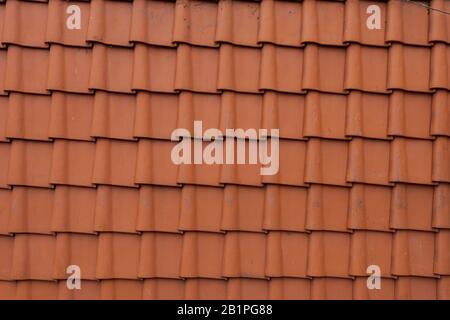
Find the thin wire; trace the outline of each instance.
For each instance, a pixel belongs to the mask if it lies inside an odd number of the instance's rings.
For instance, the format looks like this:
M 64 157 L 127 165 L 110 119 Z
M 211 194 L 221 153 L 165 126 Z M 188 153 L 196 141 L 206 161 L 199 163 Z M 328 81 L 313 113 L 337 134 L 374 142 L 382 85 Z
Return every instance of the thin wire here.
M 422 2 L 421 2 L 414 0 L 401 0 L 404 1 L 409 2 L 415 4 L 415 5 L 424 7 L 430 10 L 432 10 L 445 14 L 450 15 L 450 12 L 446 11 L 436 8 L 430 6 Z

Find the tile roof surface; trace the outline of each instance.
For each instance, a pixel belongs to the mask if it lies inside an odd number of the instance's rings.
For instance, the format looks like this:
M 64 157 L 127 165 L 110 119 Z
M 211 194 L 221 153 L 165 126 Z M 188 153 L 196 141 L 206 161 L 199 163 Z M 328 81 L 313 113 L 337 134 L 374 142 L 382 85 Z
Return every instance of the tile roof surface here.
M 1 0 L 0 5 L 0 299 L 450 299 L 450 15 L 402 0 L 206 1 L 110 1 L 35 1 Z M 202 120 L 204 128 L 280 128 L 280 171 L 274 176 L 261 176 L 257 165 L 175 165 L 170 161 L 171 131 L 182 126 L 192 131 L 193 120 Z M 66 285 L 68 265 L 81 266 L 82 290 L 69 290 Z M 369 290 L 366 285 L 368 265 L 381 266 L 382 290 Z M 370 30 L 366 25 L 370 5 L 380 7 L 381 27 Z M 73 4 L 81 10 L 80 29 L 68 29 L 65 22 Z M 431 0 L 424 4 L 450 13 L 450 0 Z

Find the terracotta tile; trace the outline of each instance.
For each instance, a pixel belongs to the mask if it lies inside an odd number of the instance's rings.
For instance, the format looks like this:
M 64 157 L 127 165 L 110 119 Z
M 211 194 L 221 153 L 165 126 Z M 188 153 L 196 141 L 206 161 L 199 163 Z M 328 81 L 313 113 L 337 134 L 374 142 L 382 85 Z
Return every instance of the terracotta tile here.
M 305 173 L 306 151 L 307 143 L 303 141 L 285 140 L 279 140 L 279 170 L 277 174 L 273 175 L 268 175 L 262 176 L 262 181 L 265 183 L 272 183 L 297 186 L 305 186 Z M 269 141 L 267 145 L 271 145 Z
M 3 33 L 2 42 L 6 44 L 14 44 L 32 47 L 47 47 L 45 40 L 47 17 L 47 3 L 29 2 L 12 0 L 6 3 L 3 24 Z
M 264 300 L 268 299 L 269 289 L 269 281 L 262 279 L 231 278 L 227 282 L 227 299 L 232 300 Z
M 226 218 L 221 216 L 227 213 L 227 205 L 226 203 L 227 199 L 224 193 L 224 189 L 206 186 L 201 186 L 185 185 L 181 190 L 180 209 L 180 213 L 178 229 L 189 231 L 198 231 L 221 232 L 221 229 L 226 230 L 226 224 L 222 221 Z M 229 201 L 233 201 L 232 197 Z
M 303 130 L 303 124 L 305 117 L 305 97 L 302 95 L 283 93 L 268 91 L 264 93 L 263 99 L 262 120 L 262 127 L 268 130 L 268 134 L 271 136 L 276 136 L 270 133 L 270 129 L 279 129 L 279 137 L 287 139 L 304 139 Z M 295 122 L 291 120 L 295 118 Z
M 2 49 L 0 49 L 0 95 L 3 96 L 9 94 L 5 91 L 6 89 L 6 87 L 4 82 L 6 78 L 7 58 L 7 52 L 9 51 Z
M 146 232 L 142 235 L 138 274 L 140 278 L 179 278 L 181 259 L 182 257 L 183 235 L 179 234 L 161 233 Z
M 220 123 L 219 128 L 226 136 L 226 129 L 234 129 L 241 128 L 245 131 L 252 128 L 258 131 L 261 127 L 261 123 L 263 115 L 263 96 L 258 94 L 250 94 L 230 92 L 223 92 L 220 98 L 218 97 L 215 99 L 220 99 Z M 205 120 L 210 120 L 205 116 L 201 117 L 204 113 L 199 116 L 195 112 L 195 119 L 201 119 L 205 125 L 207 128 L 209 123 Z M 202 108 L 208 110 L 210 114 L 215 110 L 212 103 Z M 216 117 L 209 116 L 211 120 L 216 119 Z M 212 121 L 209 122 L 213 125 Z M 180 116 L 181 114 L 181 108 L 180 110 Z
M 296 187 L 276 185 L 269 185 L 264 186 L 264 206 L 263 229 L 268 230 L 275 230 L 294 231 L 305 232 L 305 223 L 307 211 L 307 197 L 308 189 L 300 187 Z
M 225 236 L 225 241 L 223 253 L 223 276 L 228 277 L 261 278 L 265 278 L 265 274 L 266 248 L 267 238 L 266 234 L 245 232 L 228 232 Z
M 450 27 L 450 23 L 446 17 L 441 14 L 437 11 L 431 10 L 429 19 L 430 19 L 428 39 L 430 41 L 441 41 L 449 44 Z M 450 9 L 450 6 L 448 2 L 443 0 L 432 0 L 431 4 L 434 8 L 446 11 L 446 10 Z
M 392 136 L 401 136 L 415 138 L 430 138 L 430 126 L 431 116 L 432 96 L 425 94 L 405 92 L 396 90 L 390 95 L 389 102 L 389 121 L 388 134 Z
M 180 271 L 180 276 L 186 278 L 222 278 L 222 271 L 223 261 L 226 256 L 224 249 L 225 238 L 224 234 L 200 232 L 186 232 L 183 237 L 182 257 Z
M 136 230 L 143 231 L 177 232 L 179 226 L 180 202 L 182 189 L 177 187 L 149 186 L 141 185 L 139 189 L 139 203 L 137 220 L 136 225 Z M 186 185 L 183 189 L 188 187 Z
M 179 96 L 183 96 L 185 94 L 189 95 L 189 93 L 182 93 L 179 95 L 139 91 L 136 96 L 135 116 L 134 125 L 134 131 L 133 136 L 140 137 L 163 139 L 170 139 L 172 131 L 179 127 L 177 124 Z
M 148 184 L 172 186 L 177 186 L 177 166 L 171 160 L 170 153 L 177 142 L 157 140 L 140 139 L 138 143 L 136 166 L 135 183 L 138 184 Z
M 267 257 L 265 267 L 265 275 L 272 277 L 306 277 L 308 251 L 308 234 L 304 233 L 282 232 L 270 231 L 267 237 L 267 246 L 266 253 Z
M 22 185 L 42 187 L 50 187 L 50 174 L 52 166 L 52 154 L 53 144 L 48 142 L 38 142 L 30 141 L 14 140 L 11 144 L 10 158 L 9 167 L 8 184 L 13 185 Z
M 389 96 L 385 95 L 359 92 L 360 91 L 351 91 L 347 98 L 346 125 L 345 134 L 348 136 L 357 136 L 370 138 L 385 139 L 387 138 L 389 107 Z
M 89 25 L 87 33 L 87 41 L 98 42 L 110 45 L 130 46 L 129 39 L 131 21 L 132 5 L 129 1 L 92 0 L 91 2 L 90 9 Z
M 420 45 L 428 45 L 428 29 L 429 13 L 415 3 L 411 3 L 398 1 L 389 1 L 387 4 L 386 39 L 387 42 L 401 42 L 405 44 Z
M 404 46 L 394 42 L 389 49 L 388 76 L 388 89 L 401 89 L 409 91 L 422 92 L 429 92 L 430 68 L 430 62 L 431 50 L 428 48 L 413 46 Z M 417 63 L 417 61 L 423 61 L 423 63 Z
M 258 42 L 264 42 L 273 43 L 278 45 L 295 46 L 300 46 L 301 42 L 301 37 L 302 7 L 301 3 L 295 2 L 266 0 L 268 1 L 262 1 L 260 7 L 260 15 L 258 33 Z
M 6 127 L 6 135 L 8 138 L 12 138 L 49 141 L 48 134 L 48 129 L 50 120 L 51 100 L 50 96 L 10 93 L 9 100 L 8 113 Z
M 139 202 L 139 190 L 132 188 L 128 188 L 104 186 L 98 186 L 96 194 L 94 229 L 99 232 L 116 232 L 135 233 Z
M 349 142 L 349 150 L 347 174 L 347 181 L 383 185 L 389 185 L 389 170 L 390 148 L 390 143 L 386 141 L 381 141 L 372 139 L 354 138 Z
M 135 102 L 136 98 L 134 95 L 110 93 L 100 91 L 95 94 L 91 134 L 94 137 L 103 137 L 115 139 L 134 140 L 133 136 L 135 116 Z
M 352 229 L 382 231 L 390 231 L 389 227 L 391 207 L 391 187 L 371 185 L 361 184 L 354 184 L 350 190 L 348 220 L 348 228 Z
M 228 90 L 240 92 L 258 93 L 259 91 L 261 49 L 233 46 L 225 43 L 220 46 L 218 78 L 217 83 L 217 88 L 223 90 Z
M 307 142 L 306 156 L 305 175 L 304 181 L 310 183 L 320 183 L 325 184 L 347 186 L 346 178 L 346 174 L 348 158 L 348 143 L 344 141 L 328 140 L 324 140 L 313 138 Z
M 450 251 L 448 250 L 450 243 L 450 230 L 440 230 L 435 236 L 435 248 L 434 269 L 434 273 L 441 275 L 450 275 Z
M 47 86 L 49 90 L 69 92 L 80 93 L 90 93 L 89 86 L 89 79 L 91 66 L 90 63 L 92 59 L 92 51 L 88 48 L 83 48 L 67 47 L 56 44 L 53 44 L 50 49 L 49 59 L 48 80 L 48 84 Z
M 344 9 L 344 3 L 333 1 L 321 1 L 307 0 L 303 2 L 302 9 L 302 42 L 312 42 L 329 45 L 343 45 Z
M 251 46 L 256 46 L 257 44 L 258 28 L 260 16 L 260 4 L 252 1 L 241 1 L 237 2 L 233 1 L 220 1 L 218 5 L 217 18 L 217 24 L 216 41 L 230 43 L 238 45 Z M 239 32 L 234 32 L 235 30 L 239 30 Z
M 227 138 L 223 144 L 224 149 L 224 160 L 227 157 L 226 148 L 227 143 L 231 141 L 234 147 L 234 160 L 233 164 L 226 164 L 221 165 L 220 178 L 220 183 L 227 184 L 235 184 L 253 186 L 261 186 L 264 179 L 263 177 L 276 177 L 274 176 L 261 176 L 261 170 L 262 166 L 258 159 L 256 159 L 256 163 L 251 163 L 248 155 L 250 148 L 256 148 L 259 150 L 264 147 L 255 140 L 248 140 Z M 238 144 L 244 145 L 245 151 L 245 159 L 248 159 L 245 164 L 238 164 Z M 268 139 L 265 143 L 267 147 L 268 153 L 272 154 L 270 140 Z M 280 168 L 281 164 L 279 164 Z
M 0 188 L 4 188 L 8 189 L 10 188 L 9 183 L 10 185 L 9 177 L 10 173 L 9 172 L 9 168 L 10 156 L 12 148 L 12 144 L 2 142 L 4 143 L 0 143 Z
M 94 233 L 94 225 L 96 193 L 96 189 L 70 186 L 55 186 L 51 229 L 52 231 L 61 232 Z
M 152 279 L 145 279 L 143 287 L 143 300 L 180 300 L 184 299 L 185 280 L 163 279 L 154 278 Z
M 51 280 L 53 271 L 56 237 L 48 235 L 17 234 L 14 238 L 14 249 L 12 258 L 11 273 L 11 278 L 18 280 Z
M 368 1 L 363 0 L 359 1 L 350 0 L 345 2 L 344 36 L 343 37 L 345 42 L 354 42 L 368 45 L 385 46 L 385 35 L 386 13 L 386 4 L 382 2 Z M 376 4 L 380 9 L 380 29 L 371 29 L 367 28 L 367 21 L 368 15 L 367 11 L 370 5 Z
M 262 49 L 261 58 L 260 89 L 267 90 L 273 90 L 283 92 L 302 93 L 303 53 L 303 49 L 277 46 L 270 44 L 265 44 Z
M 430 84 L 430 88 L 437 89 L 435 88 L 450 89 L 450 68 L 448 67 L 448 63 L 450 60 L 450 50 L 449 46 L 443 43 L 437 43 L 432 46 L 431 52 L 431 65 Z
M 450 101 L 447 90 L 438 90 L 432 95 L 431 110 L 431 126 L 430 133 L 433 135 L 443 135 L 450 136 L 450 115 L 449 111 L 450 107 Z
M 349 208 L 349 198 L 350 190 L 348 188 L 335 186 L 325 186 L 313 184 L 308 190 L 307 197 L 307 206 L 305 228 L 309 230 L 324 230 L 348 232 L 347 225 L 347 216 Z
M 449 204 L 450 196 L 450 185 L 443 183 L 441 183 L 434 187 L 433 204 L 433 215 L 432 226 L 436 228 L 449 228 L 450 224 L 450 202 Z
M 174 92 L 175 77 L 177 54 L 177 50 L 174 48 L 168 48 L 153 46 L 149 46 L 142 44 L 136 44 L 134 50 L 134 64 L 132 84 L 132 88 L 138 90 L 144 90 L 156 92 Z
M 13 300 L 15 299 L 16 287 L 16 282 L 14 281 L 0 281 L 0 299 L 3 300 Z
M 438 282 L 438 286 L 437 291 L 438 289 L 437 298 L 440 300 L 448 300 L 450 296 L 450 277 L 446 276 L 441 276 Z
M 89 89 L 102 90 L 112 92 L 130 93 L 132 88 L 132 77 L 134 76 L 133 67 L 133 50 L 129 48 L 123 48 L 115 46 L 107 46 L 97 43 L 93 45 L 92 56 L 90 68 Z M 135 60 L 135 64 L 140 63 Z
M 432 159 L 432 141 L 399 138 L 395 138 L 391 144 L 390 158 L 390 182 L 401 182 L 425 184 L 431 184 Z
M 357 277 L 353 282 L 353 300 L 395 300 L 395 285 L 396 281 L 392 279 L 387 279 L 383 278 L 381 288 L 376 290 L 371 290 L 367 288 L 367 274 L 363 277 Z
M 6 4 L 5 5 L 4 1 L 0 1 L 0 17 L 1 21 L 4 21 Z M 4 23 L 0 24 L 0 48 L 3 48 L 7 46 L 4 44 L 3 43 L 3 31 L 4 27 L 3 24 Z
M 139 42 L 158 45 L 168 46 L 172 46 L 173 27 L 175 16 L 175 3 L 167 1 L 155 1 L 137 0 L 133 2 L 131 22 L 131 27 L 129 39 L 133 42 Z
M 432 231 L 432 217 L 433 195 L 434 187 L 408 184 L 396 184 L 392 190 L 390 227 L 394 229 L 402 229 Z
M 14 279 L 10 277 L 11 270 L 12 260 L 14 249 L 14 244 L 15 238 L 11 236 L 6 236 L 2 235 L 1 237 L 0 235 L 0 247 L 1 251 L 0 258 L 1 256 L 0 263 L 0 279 L 3 280 L 11 280 Z
M 82 290 L 83 288 L 85 279 L 96 280 L 96 269 L 97 251 L 98 237 L 95 235 L 86 235 L 71 233 L 59 233 L 56 238 L 54 267 L 53 272 L 53 278 L 58 279 L 67 279 L 71 274 L 67 272 L 67 268 L 72 265 L 77 265 L 80 269 L 82 283 Z
M 178 165 L 178 174 L 175 182 L 182 184 L 190 184 L 210 186 L 222 186 L 221 182 L 222 182 L 224 174 L 221 175 L 221 164 L 207 164 L 204 162 L 201 164 L 194 164 L 194 161 L 191 161 L 191 164 L 182 164 Z M 203 142 L 197 139 L 195 140 L 186 138 L 184 143 L 190 143 L 191 147 L 191 156 L 193 153 L 195 148 L 201 146 L 203 151 L 210 142 Z M 249 173 L 247 170 L 243 170 L 249 175 L 256 178 L 256 169 Z M 230 167 L 234 166 L 238 166 L 229 164 Z M 231 180 L 226 180 L 226 182 L 231 181 Z M 230 172 L 234 173 L 231 169 Z
M 49 1 L 48 6 L 48 15 L 46 35 L 45 40 L 49 43 L 55 43 L 72 46 L 86 46 L 90 45 L 86 42 L 90 13 L 90 3 L 82 1 L 73 1 L 69 2 L 61 0 L 54 1 Z M 81 13 L 80 18 L 80 29 L 69 29 L 66 27 L 67 13 L 68 7 L 73 4 L 77 5 L 80 9 Z
M 83 140 L 88 141 L 92 140 L 91 136 L 91 128 L 94 105 L 94 95 L 89 95 L 73 94 L 58 92 L 53 92 L 51 98 L 50 117 L 48 129 L 48 136 L 54 138 L 64 138 L 72 140 Z
M 143 281 L 139 280 L 109 279 L 111 280 L 102 280 L 100 290 L 100 296 L 102 300 L 138 300 L 142 299 Z
M 383 48 L 366 46 L 362 46 L 358 44 L 350 44 L 346 51 L 345 78 L 344 87 L 348 90 L 359 90 L 367 92 L 382 93 L 387 93 L 387 82 L 388 56 L 388 48 Z
M 6 132 L 8 116 L 9 102 L 9 97 L 4 96 L 0 96 L 0 142 L 6 142 L 10 140 L 6 137 Z
M 53 202 L 53 197 L 54 193 L 52 189 L 40 188 L 21 187 L 15 186 L 12 191 L 11 208 L 11 213 L 8 225 L 8 231 L 11 233 L 32 233 L 51 234 L 51 226 Z
M 217 91 L 217 81 L 218 67 L 219 49 L 192 46 L 185 44 L 179 44 L 177 49 L 176 62 L 175 84 L 174 85 L 176 90 L 185 90 L 197 92 L 214 93 Z
M 4 90 L 8 91 L 41 94 L 48 94 L 47 87 L 48 62 L 49 60 L 49 51 L 44 49 L 27 48 L 10 45 L 7 50 L 5 75 L 4 78 Z
M 98 240 L 98 246 L 96 270 L 96 278 L 101 279 L 136 279 L 138 276 L 139 260 L 141 237 L 138 235 L 119 233 L 100 233 Z
M 251 231 L 258 232 L 262 232 L 264 209 L 264 201 L 265 193 L 263 188 L 230 185 L 226 185 L 223 192 L 222 214 L 221 229 L 224 230 Z
M 92 186 L 92 183 L 96 146 L 97 145 L 91 142 L 77 141 L 72 141 L 56 140 L 53 144 L 53 155 L 51 165 L 51 175 L 49 176 L 51 184 L 59 184 L 79 186 Z
M 418 277 L 399 277 L 396 282 L 395 293 L 395 298 L 398 300 L 435 300 L 437 295 L 437 280 L 428 278 Z
M 182 0 L 176 2 L 175 9 L 175 13 L 173 38 L 173 42 L 179 42 L 203 46 L 215 46 L 216 27 L 218 12 L 217 11 L 218 4 L 213 2 L 195 1 L 190 1 Z
M 135 186 L 134 182 L 136 165 L 137 161 L 138 143 L 134 142 L 116 140 L 106 139 L 97 139 L 95 146 L 95 159 L 92 174 L 92 183 L 99 184 L 106 184 L 131 187 Z
M 58 293 L 58 284 L 54 281 L 18 281 L 16 287 L 15 299 L 20 300 L 56 300 Z
M 83 280 L 81 290 L 70 290 L 68 289 L 65 281 L 58 281 L 58 300 L 96 300 L 100 299 L 100 290 L 101 282 L 97 281 L 89 280 Z
M 302 89 L 333 93 L 344 93 L 344 81 L 345 67 L 346 51 L 344 48 L 319 46 L 315 44 L 310 44 L 305 47 L 304 51 L 303 70 Z
M 433 259 L 435 246 L 434 235 L 432 232 L 415 231 L 402 231 L 398 230 L 394 235 L 393 239 L 392 256 L 392 274 L 400 276 L 412 276 L 433 277 Z
M 11 211 L 12 194 L 12 190 L 6 190 L 0 189 L 0 235 L 7 235 L 9 234 L 8 229 L 8 223 Z
M 209 129 L 219 128 L 225 133 L 225 128 L 219 127 L 222 115 L 231 117 L 233 116 L 232 111 L 229 111 L 225 108 L 227 107 L 223 101 L 227 100 L 224 95 L 220 96 L 215 94 L 194 93 L 185 91 L 180 93 L 178 103 L 178 110 L 176 118 L 177 121 L 176 128 L 186 128 L 195 138 L 199 139 L 203 138 L 202 134 L 196 134 L 194 127 L 194 121 L 201 121 L 202 133 Z M 240 126 L 233 126 L 233 124 L 227 128 L 240 128 Z M 249 108 L 250 103 L 244 105 L 249 109 L 253 110 L 253 108 Z M 243 104 L 239 110 L 245 110 Z M 229 95 L 233 95 L 233 93 L 226 93 Z
M 227 299 L 227 285 L 228 281 L 212 279 L 187 279 L 185 282 L 184 295 L 184 299 L 194 299 L 199 300 L 206 299 L 204 300 L 219 299 Z
M 349 268 L 350 246 L 350 235 L 345 233 L 320 231 L 313 231 L 309 237 L 307 273 L 308 276 L 317 277 L 332 277 L 345 278 L 349 277 L 348 272 Z
M 311 300 L 351 300 L 353 296 L 353 281 L 349 279 L 329 278 L 314 278 L 311 283 Z
M 356 231 L 351 235 L 350 246 L 350 253 L 349 274 L 353 276 L 368 276 L 367 269 L 370 265 L 376 265 L 380 267 L 382 277 L 391 277 L 391 258 L 392 234 L 387 232 L 365 231 Z
M 345 139 L 346 113 L 346 97 L 342 95 L 321 93 L 312 91 L 306 95 L 305 104 L 305 110 L 303 130 L 303 135 L 306 137 L 316 137 L 341 139 Z
M 310 294 L 311 290 L 310 288 L 311 284 L 311 280 L 307 279 L 287 278 L 272 278 L 269 283 L 269 299 L 282 300 L 306 300 L 310 299 Z
M 449 173 L 450 166 L 448 165 L 449 153 L 449 141 L 448 137 L 437 137 L 433 144 L 433 156 L 432 179 L 434 181 L 439 181 L 446 182 L 450 181 L 450 171 Z

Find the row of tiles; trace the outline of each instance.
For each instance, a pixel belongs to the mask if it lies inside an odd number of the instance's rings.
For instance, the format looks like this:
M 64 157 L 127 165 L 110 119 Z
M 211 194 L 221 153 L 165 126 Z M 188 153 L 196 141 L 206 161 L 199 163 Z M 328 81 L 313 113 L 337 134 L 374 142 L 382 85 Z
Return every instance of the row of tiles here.
M 304 140 L 313 137 L 344 140 L 356 137 L 390 140 L 397 137 L 432 139 L 436 136 L 450 136 L 450 93 L 446 90 L 439 90 L 433 94 L 396 91 L 389 95 L 376 94 L 353 91 L 348 95 L 321 93 L 313 91 L 303 95 L 283 93 L 269 91 L 262 94 L 251 94 L 231 92 L 225 92 L 220 95 L 188 92 L 184 91 L 178 94 L 153 93 L 140 91 L 136 95 L 112 93 L 99 91 L 92 95 L 75 94 L 55 92 L 51 95 L 40 95 L 12 93 L 4 97 L 0 96 L 0 141 L 7 141 L 11 139 L 21 139 L 47 141 L 56 138 L 73 140 L 92 141 L 96 138 L 105 138 L 134 141 L 139 138 L 171 140 L 172 132 L 178 128 L 187 128 L 195 138 L 203 138 L 194 132 L 194 121 L 201 121 L 202 133 L 211 128 L 217 128 L 226 136 L 226 129 L 266 129 L 268 136 L 278 136 L 285 139 Z M 271 129 L 279 129 L 278 135 Z
M 378 266 L 382 277 L 410 276 L 437 277 L 450 274 L 450 230 L 442 229 L 438 232 L 398 230 L 394 233 L 373 231 L 356 231 L 351 234 L 327 231 L 313 231 L 309 233 L 274 231 L 263 233 L 229 231 L 225 233 L 196 232 L 174 233 L 146 232 L 139 234 L 111 233 L 103 232 L 98 235 L 59 233 L 55 235 L 19 234 L 12 236 L 0 236 L 0 280 L 40 280 L 67 279 L 67 266 L 76 265 L 81 269 L 81 279 L 89 279 L 188 278 L 254 278 L 289 277 L 305 278 L 312 277 L 327 277 L 350 278 L 354 276 L 368 276 L 367 269 L 370 265 Z
M 89 94 L 94 90 L 127 93 L 132 93 L 138 90 L 172 93 L 182 90 L 216 94 L 226 90 L 247 93 L 259 93 L 266 90 L 293 93 L 303 93 L 307 90 L 344 94 L 352 90 L 387 94 L 396 89 L 417 92 L 431 92 L 436 89 L 450 89 L 450 44 L 438 43 L 430 47 L 407 46 L 397 43 L 385 48 L 352 44 L 347 47 L 337 47 L 309 44 L 302 48 L 292 48 L 266 44 L 261 49 L 224 44 L 217 48 L 199 47 L 181 44 L 175 48 L 137 44 L 132 48 L 95 44 L 91 48 L 68 47 L 57 44 L 51 45 L 49 49 L 29 48 L 12 45 L 0 50 L 0 93 L 21 92 L 49 94 L 49 90 Z
M 302 279 L 290 278 L 273 278 L 269 280 L 238 278 L 231 278 L 227 280 L 197 279 L 176 280 L 172 279 L 120 280 L 83 281 L 80 290 L 67 290 L 66 281 L 0 281 L 0 299 L 52 299 L 74 300 L 79 299 L 132 299 L 136 300 L 147 299 L 181 300 L 216 299 L 222 300 L 229 299 L 263 300 L 272 299 L 329 299 L 333 300 L 340 299 L 378 299 L 394 299 L 405 300 L 409 299 L 432 300 L 439 299 L 446 300 L 450 299 L 450 277 L 444 276 L 439 279 L 414 277 L 401 277 L 397 280 L 389 279 L 383 279 L 381 290 L 368 290 L 366 286 L 366 277 L 358 277 L 354 280 L 349 279 L 327 278 Z
M 182 187 L 144 186 L 133 188 L 102 186 L 91 188 L 57 186 L 53 189 L 14 186 L 12 190 L 0 189 L 0 234 L 7 235 L 22 233 L 51 234 L 59 232 L 72 232 L 90 234 L 101 232 L 114 232 L 135 234 L 148 231 L 178 233 L 186 231 L 199 231 L 221 233 L 228 231 L 266 232 L 275 231 L 305 232 L 326 230 L 347 233 L 357 230 L 392 232 L 396 230 L 437 231 L 441 229 L 450 229 L 450 185 L 441 183 L 437 187 L 406 184 L 397 184 L 394 188 L 360 184 L 356 184 L 351 188 L 331 186 L 313 185 L 308 188 L 273 185 L 267 185 L 263 188 L 228 185 L 222 188 L 187 185 Z
M 88 46 L 94 42 L 120 46 L 130 46 L 137 42 L 171 47 L 181 43 L 210 47 L 214 47 L 222 43 L 230 43 L 243 46 L 257 47 L 265 43 L 271 43 L 279 45 L 299 47 L 307 43 L 317 43 L 326 45 L 343 46 L 349 43 L 358 43 L 375 46 L 386 46 L 395 41 L 410 45 L 427 46 L 435 42 L 450 43 L 450 21 L 444 13 L 434 10 L 429 12 L 426 8 L 411 2 L 395 0 L 389 1 L 367 1 L 363 0 L 333 1 L 306 0 L 302 2 L 264 0 L 260 2 L 223 0 L 217 1 L 148 1 L 144 0 L 126 1 L 93 0 L 89 2 L 55 0 L 48 3 L 8 0 L 5 5 L 0 6 L 0 43 L 36 47 L 46 47 L 50 43 L 58 43 L 73 46 Z M 450 11 L 450 4 L 444 0 L 432 0 L 431 7 L 444 11 Z M 69 5 L 79 7 L 79 25 L 73 16 L 78 11 Z
M 219 186 L 230 184 L 261 186 L 266 183 L 299 186 L 307 186 L 314 183 L 349 187 L 353 183 L 363 183 L 386 186 L 399 182 L 432 185 L 442 182 L 450 182 L 450 137 L 438 137 L 435 141 L 403 138 L 398 137 L 391 141 L 357 138 L 348 141 L 314 138 L 304 141 L 268 139 L 261 144 L 253 140 L 226 139 L 225 144 L 221 141 L 208 142 L 185 138 L 181 144 L 175 141 L 144 139 L 137 141 L 126 141 L 106 139 L 99 139 L 95 142 L 76 141 L 60 139 L 50 142 L 16 140 L 0 143 L 0 186 L 7 189 L 12 185 L 47 187 L 54 185 L 68 185 L 92 187 L 101 184 L 136 187 L 142 184 L 177 186 L 184 184 Z M 263 153 L 265 148 L 269 149 L 270 164 L 264 165 L 255 158 L 254 164 L 249 157 L 250 151 Z M 212 154 L 217 151 L 214 162 L 194 163 L 195 159 L 185 158 Z M 176 165 L 172 157 L 181 145 L 184 149 L 184 160 L 190 161 Z M 261 168 L 271 168 L 273 175 L 262 175 Z M 242 164 L 238 162 L 242 155 L 247 160 Z M 270 150 L 279 150 L 279 159 L 277 153 Z M 222 158 L 217 156 L 223 152 Z

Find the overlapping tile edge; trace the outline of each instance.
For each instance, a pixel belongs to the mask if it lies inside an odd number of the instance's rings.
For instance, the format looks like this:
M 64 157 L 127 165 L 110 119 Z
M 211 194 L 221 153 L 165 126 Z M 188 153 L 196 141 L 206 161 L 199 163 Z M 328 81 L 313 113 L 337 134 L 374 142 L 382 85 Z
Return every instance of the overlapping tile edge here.
M 27 1 L 9 0 L 0 2 L 0 299 L 450 299 L 450 96 L 450 16 L 406 1 L 272 1 L 108 1 Z M 194 120 L 202 120 L 205 128 L 280 128 L 280 170 L 276 176 L 260 176 L 253 166 L 223 165 L 177 166 L 170 162 L 171 131 L 182 126 L 191 130 Z M 381 270 L 381 290 L 367 289 L 368 266 L 377 265 Z M 81 290 L 69 290 L 66 280 L 76 264 L 81 269 Z M 442 11 L 450 11 L 450 0 L 432 0 L 426 4 Z M 367 20 L 379 10 L 380 28 L 367 28 Z

